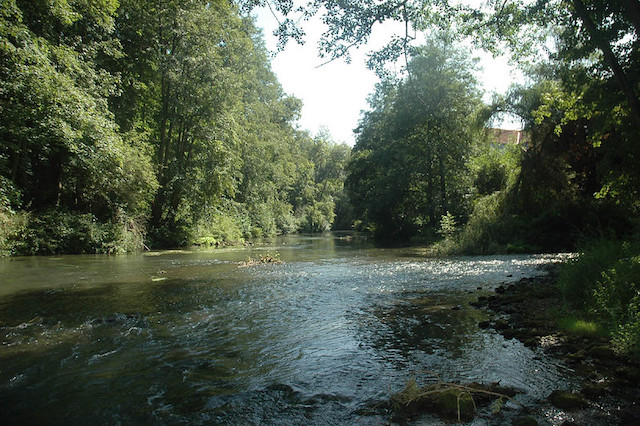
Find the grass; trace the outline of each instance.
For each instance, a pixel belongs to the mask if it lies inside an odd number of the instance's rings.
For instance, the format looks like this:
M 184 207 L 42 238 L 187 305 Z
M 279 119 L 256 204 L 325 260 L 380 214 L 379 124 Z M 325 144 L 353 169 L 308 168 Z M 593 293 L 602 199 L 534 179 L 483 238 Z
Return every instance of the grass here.
M 606 334 L 600 325 L 595 322 L 586 320 L 573 316 L 569 316 L 567 317 L 562 317 L 557 320 L 558 328 L 565 333 L 577 336 L 589 337 L 605 335 Z

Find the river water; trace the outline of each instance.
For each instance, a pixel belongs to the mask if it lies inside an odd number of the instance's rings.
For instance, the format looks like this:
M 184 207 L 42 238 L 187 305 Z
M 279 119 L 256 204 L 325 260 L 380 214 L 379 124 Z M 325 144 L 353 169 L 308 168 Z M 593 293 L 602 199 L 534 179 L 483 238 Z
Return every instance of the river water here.
M 411 249 L 378 249 L 359 239 L 331 237 L 283 237 L 267 245 L 209 250 L 153 252 L 127 256 L 73 256 L 0 259 L 0 411 L 4 420 L 14 424 L 385 424 L 391 419 L 381 403 L 400 390 L 412 376 L 421 384 L 437 376 L 446 381 L 495 383 L 520 389 L 519 399 L 526 403 L 544 398 L 561 383 L 572 380 L 563 368 L 542 354 L 476 325 L 488 315 L 468 305 L 479 296 L 491 294 L 498 285 L 545 273 L 541 266 L 559 260 L 555 255 L 471 257 L 428 259 Z M 243 266 L 241 261 L 268 253 L 277 254 L 284 263 Z M 500 418 L 475 420 L 477 424 L 500 422 Z

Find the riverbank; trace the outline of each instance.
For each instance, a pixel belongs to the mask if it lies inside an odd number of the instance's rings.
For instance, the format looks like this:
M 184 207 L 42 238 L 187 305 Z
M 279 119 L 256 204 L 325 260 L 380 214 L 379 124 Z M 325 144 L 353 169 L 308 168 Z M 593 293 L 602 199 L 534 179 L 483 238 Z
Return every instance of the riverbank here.
M 640 416 L 640 364 L 628 357 L 617 354 L 613 349 L 610 339 L 596 329 L 585 324 L 581 327 L 563 327 L 568 313 L 563 305 L 562 298 L 556 283 L 556 276 L 553 272 L 548 276 L 536 278 L 525 278 L 513 285 L 497 287 L 494 296 L 481 296 L 471 306 L 486 310 L 490 315 L 490 319 L 479 323 L 480 328 L 492 328 L 508 339 L 516 339 L 532 349 L 540 348 L 546 355 L 555 358 L 560 364 L 574 373 L 579 385 L 570 389 L 557 389 L 531 413 L 538 418 L 549 417 L 549 404 L 555 420 L 553 424 L 635 424 Z

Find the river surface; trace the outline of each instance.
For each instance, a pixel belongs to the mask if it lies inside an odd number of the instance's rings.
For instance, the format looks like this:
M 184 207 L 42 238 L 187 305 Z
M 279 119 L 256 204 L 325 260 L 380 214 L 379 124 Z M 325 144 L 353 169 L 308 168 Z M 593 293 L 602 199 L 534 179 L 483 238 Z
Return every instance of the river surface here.
M 151 252 L 127 256 L 73 256 L 0 259 L 0 411 L 5 422 L 19 424 L 386 424 L 391 415 L 378 407 L 394 393 L 400 391 L 411 377 L 424 384 L 437 374 L 442 381 L 497 382 L 521 390 L 517 398 L 526 403 L 544 398 L 560 384 L 571 380 L 564 368 L 542 354 L 477 325 L 488 315 L 468 305 L 480 295 L 489 295 L 497 286 L 545 273 L 541 266 L 559 260 L 555 255 L 468 257 L 428 259 L 412 249 L 378 249 L 359 239 L 302 236 L 280 238 L 267 245 L 209 250 Z M 277 254 L 284 263 L 243 266 L 242 261 L 268 253 Z M 476 419 L 478 425 L 502 420 Z

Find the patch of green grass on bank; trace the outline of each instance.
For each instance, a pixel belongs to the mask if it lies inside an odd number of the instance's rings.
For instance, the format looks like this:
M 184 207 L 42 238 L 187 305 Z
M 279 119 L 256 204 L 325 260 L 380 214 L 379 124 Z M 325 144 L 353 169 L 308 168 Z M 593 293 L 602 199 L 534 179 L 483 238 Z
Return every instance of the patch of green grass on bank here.
M 562 317 L 557 320 L 558 328 L 565 333 L 578 336 L 591 337 L 599 336 L 605 334 L 601 327 L 595 322 L 581 319 L 575 316 L 568 316 L 566 317 Z

